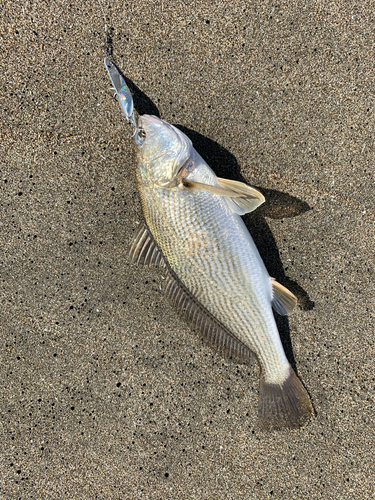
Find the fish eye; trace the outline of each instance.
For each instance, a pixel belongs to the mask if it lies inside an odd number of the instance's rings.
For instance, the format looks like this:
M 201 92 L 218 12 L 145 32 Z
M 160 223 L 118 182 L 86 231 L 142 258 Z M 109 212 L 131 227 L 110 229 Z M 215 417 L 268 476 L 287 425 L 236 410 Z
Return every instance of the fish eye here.
M 137 130 L 135 137 L 136 144 L 140 146 L 143 144 L 146 138 L 146 134 L 144 130 L 144 129 L 141 128 Z

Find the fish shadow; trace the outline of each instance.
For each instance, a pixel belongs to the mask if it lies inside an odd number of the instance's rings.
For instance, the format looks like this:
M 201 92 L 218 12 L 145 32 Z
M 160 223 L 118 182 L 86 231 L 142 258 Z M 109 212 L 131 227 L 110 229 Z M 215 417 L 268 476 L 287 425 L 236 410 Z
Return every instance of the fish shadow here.
M 157 107 L 151 99 L 133 82 L 123 75 L 121 75 L 125 78 L 126 83 L 132 94 L 135 109 L 139 115 L 147 114 L 156 116 L 156 117 L 160 118 L 160 114 Z
M 267 200 L 263 205 L 253 212 L 245 215 L 243 219 L 256 245 L 270 275 L 296 295 L 299 306 L 304 310 L 310 310 L 315 306 L 306 291 L 295 281 L 291 279 L 286 275 L 275 240 L 265 218 L 279 219 L 298 216 L 312 209 L 306 202 L 286 193 L 261 187 L 255 186 L 264 196 Z M 248 184 L 248 180 L 242 176 L 239 164 L 233 154 L 216 142 L 195 131 L 174 123 L 174 125 L 190 138 L 195 149 L 213 170 L 217 176 L 243 182 Z M 157 107 L 149 97 L 130 80 L 125 77 L 126 82 L 133 95 L 134 106 L 139 115 L 146 114 L 154 115 L 160 118 L 160 114 Z M 297 371 L 292 347 L 288 317 L 275 314 L 275 318 L 286 355 L 294 370 Z
M 298 283 L 287 276 L 273 235 L 265 219 L 267 217 L 280 220 L 287 217 L 295 217 L 312 209 L 306 202 L 286 193 L 254 185 L 264 196 L 267 202 L 253 212 L 247 214 L 242 218 L 256 245 L 264 263 L 270 275 L 296 295 L 299 307 L 304 310 L 311 310 L 315 306 L 308 294 Z M 175 125 L 191 139 L 196 150 L 213 170 L 217 176 L 231 179 L 249 184 L 248 180 L 242 176 L 239 165 L 234 155 L 216 142 L 198 133 L 183 126 Z M 293 368 L 296 372 L 296 366 L 292 347 L 288 317 L 275 314 L 275 318 L 286 355 Z

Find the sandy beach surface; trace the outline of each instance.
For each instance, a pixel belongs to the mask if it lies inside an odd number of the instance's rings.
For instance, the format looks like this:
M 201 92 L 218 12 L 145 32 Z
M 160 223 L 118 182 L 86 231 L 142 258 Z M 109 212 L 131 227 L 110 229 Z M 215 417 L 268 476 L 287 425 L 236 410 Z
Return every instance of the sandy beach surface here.
M 303 429 L 266 433 L 256 427 L 259 367 L 234 364 L 208 348 L 176 313 L 161 292 L 162 271 L 152 268 L 140 268 L 128 262 L 127 249 L 143 216 L 136 188 L 134 149 L 129 127 L 114 97 L 103 62 L 104 21 L 97 1 L 3 1 L 1 5 L 0 112 L 0 342 L 0 499 L 229 499 L 342 500 L 375 499 L 374 422 L 375 355 L 374 340 L 374 60 L 375 16 L 372 2 L 249 1 L 102 1 L 113 35 L 113 59 L 132 82 L 138 112 L 158 115 L 182 128 L 219 176 L 247 182 L 261 190 L 268 203 L 244 218 L 271 275 L 298 295 L 299 305 L 289 319 L 276 318 L 286 351 L 311 396 L 316 415 Z

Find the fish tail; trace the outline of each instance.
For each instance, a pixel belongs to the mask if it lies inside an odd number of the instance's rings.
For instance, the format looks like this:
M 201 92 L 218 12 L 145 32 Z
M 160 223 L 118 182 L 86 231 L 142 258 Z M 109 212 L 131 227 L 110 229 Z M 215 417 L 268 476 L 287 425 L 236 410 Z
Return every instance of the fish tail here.
M 310 398 L 306 390 L 292 368 L 290 366 L 288 378 L 279 384 L 275 383 L 267 383 L 261 375 L 260 382 L 259 401 L 258 414 L 259 426 L 264 430 L 278 430 L 284 428 L 298 428 L 304 425 L 313 414 L 313 409 Z

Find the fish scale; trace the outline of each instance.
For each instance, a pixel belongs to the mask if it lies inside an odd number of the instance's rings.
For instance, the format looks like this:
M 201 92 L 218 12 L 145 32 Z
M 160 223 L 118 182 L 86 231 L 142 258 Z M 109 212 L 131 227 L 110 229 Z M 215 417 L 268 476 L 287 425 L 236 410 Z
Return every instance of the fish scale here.
M 129 256 L 132 262 L 147 265 L 159 265 L 167 270 L 165 293 L 177 309 L 211 345 L 246 362 L 251 361 L 251 352 L 255 353 L 261 369 L 259 390 L 258 423 L 262 429 L 298 428 L 303 425 L 314 412 L 306 390 L 294 372 L 285 355 L 271 307 L 281 314 L 289 314 L 297 303 L 294 295 L 278 283 L 270 278 L 254 243 L 240 216 L 257 208 L 265 199 L 260 192 L 242 183 L 225 179 L 219 179 L 195 150 L 189 138 L 175 127 L 154 116 L 144 115 L 136 119 L 131 94 L 122 75 L 110 59 L 106 58 L 105 64 L 118 96 L 121 108 L 133 127 L 138 160 L 137 175 L 138 188 L 146 223 L 141 225 L 130 248 Z
M 288 372 L 289 364 L 285 356 L 274 321 L 270 303 L 271 296 L 270 283 L 268 298 L 266 292 L 260 293 L 264 271 L 260 264 L 260 257 L 254 254 L 249 238 L 242 227 L 243 223 L 239 216 L 230 212 L 225 201 L 219 197 L 200 193 L 198 197 L 188 191 L 182 194 L 179 189 L 169 190 L 152 186 L 148 187 L 139 181 L 139 189 L 146 221 L 162 252 L 171 267 L 181 280 L 209 312 L 215 316 L 259 357 L 267 381 L 272 382 L 285 378 Z M 211 243 L 212 249 L 209 256 L 198 247 L 190 242 L 199 236 L 199 240 L 205 239 Z M 223 229 L 226 225 L 228 234 L 223 234 Z

